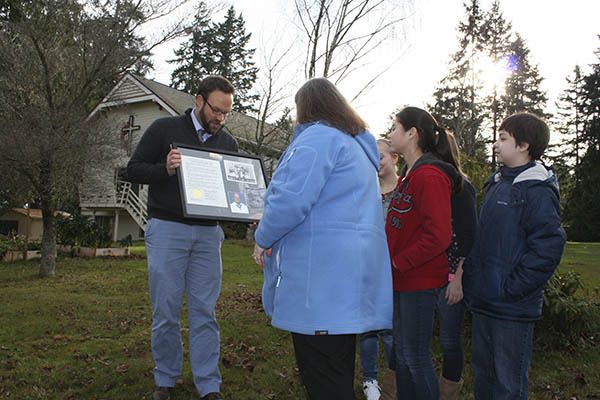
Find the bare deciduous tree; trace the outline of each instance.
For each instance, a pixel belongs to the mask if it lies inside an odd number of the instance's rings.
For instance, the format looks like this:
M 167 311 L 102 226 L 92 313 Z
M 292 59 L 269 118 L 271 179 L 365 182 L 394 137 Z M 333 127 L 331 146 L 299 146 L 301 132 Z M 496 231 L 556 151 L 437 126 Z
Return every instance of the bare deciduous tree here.
M 317 76 L 327 77 L 338 83 L 345 79 L 354 72 L 364 66 L 369 55 L 385 42 L 391 39 L 400 30 L 402 21 L 406 19 L 406 14 L 399 2 L 392 0 L 295 0 L 296 13 L 300 21 L 301 28 L 306 39 L 305 74 L 308 79 Z M 370 77 L 360 91 L 373 84 L 374 77 Z M 411 4 L 410 0 L 402 3 Z
M 184 29 L 185 19 L 180 19 L 149 39 L 138 35 L 138 30 L 177 9 L 177 4 L 168 0 L 95 0 L 84 2 L 73 0 L 60 0 L 34 1 L 5 1 L 0 7 L 0 115 L 4 116 L 0 129 L 0 176 L 11 173 L 19 184 L 11 189 L 27 194 L 29 201 L 40 205 L 43 217 L 42 258 L 39 273 L 43 277 L 55 275 L 56 233 L 55 212 L 60 205 L 75 192 L 87 166 L 97 168 L 101 160 L 108 158 L 114 153 L 115 131 L 110 122 L 99 118 L 92 122 L 86 120 L 89 111 L 114 85 L 125 71 L 134 68 L 142 70 L 149 65 L 148 58 L 152 49 L 180 33 Z
M 290 90 L 289 83 L 283 75 L 283 71 L 291 65 L 292 61 L 290 56 L 293 45 L 283 49 L 279 49 L 277 44 L 270 46 L 262 46 L 263 49 L 270 48 L 269 52 L 263 54 L 263 67 L 260 74 L 258 83 L 259 89 L 259 99 L 257 107 L 256 122 L 254 137 L 256 145 L 255 154 L 263 154 L 265 151 L 265 147 L 276 148 L 284 148 L 289 141 L 291 134 L 288 130 L 282 129 L 282 127 L 272 123 L 273 118 L 283 112 L 290 95 Z

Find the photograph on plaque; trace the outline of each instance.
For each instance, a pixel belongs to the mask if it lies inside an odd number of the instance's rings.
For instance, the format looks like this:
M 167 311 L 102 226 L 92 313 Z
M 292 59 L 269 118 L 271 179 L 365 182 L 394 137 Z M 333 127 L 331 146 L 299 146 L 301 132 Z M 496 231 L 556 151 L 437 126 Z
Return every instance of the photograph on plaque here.
M 243 162 L 238 162 L 225 159 L 223 162 L 224 163 L 227 180 L 237 182 L 244 183 L 248 183 L 256 185 L 256 174 L 255 176 L 253 165 L 249 163 Z
M 245 200 L 245 194 L 242 192 L 228 192 L 229 194 L 230 206 L 230 210 L 234 213 L 249 214 L 249 210 Z
M 181 153 L 181 166 L 177 169 L 184 216 L 188 218 L 193 218 L 217 220 L 228 220 L 244 222 L 254 222 L 261 219 L 264 208 L 264 198 L 267 187 L 262 160 L 258 157 L 244 154 L 228 152 L 178 144 L 173 144 Z
M 250 207 L 254 208 L 258 208 L 263 207 L 264 199 L 266 192 L 266 188 L 249 188 L 246 192 L 247 203 Z

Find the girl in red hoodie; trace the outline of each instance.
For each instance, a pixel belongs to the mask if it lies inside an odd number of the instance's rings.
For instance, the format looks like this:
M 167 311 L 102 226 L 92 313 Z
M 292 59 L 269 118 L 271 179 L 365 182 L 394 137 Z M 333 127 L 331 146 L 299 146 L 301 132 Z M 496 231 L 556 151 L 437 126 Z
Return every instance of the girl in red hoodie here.
M 427 111 L 414 107 L 407 107 L 396 115 L 393 132 L 390 137 L 392 151 L 402 154 L 406 165 L 391 202 L 386 222 L 386 230 L 392 265 L 394 294 L 393 334 L 394 338 L 398 395 L 405 399 L 439 399 L 438 382 L 431 357 L 431 344 L 434 314 L 439 293 L 447 283 L 449 268 L 446 251 L 450 244 L 452 235 L 450 198 L 453 191 L 458 192 L 462 189 L 462 178 L 452 165 L 440 160 L 452 157 L 446 132 Z

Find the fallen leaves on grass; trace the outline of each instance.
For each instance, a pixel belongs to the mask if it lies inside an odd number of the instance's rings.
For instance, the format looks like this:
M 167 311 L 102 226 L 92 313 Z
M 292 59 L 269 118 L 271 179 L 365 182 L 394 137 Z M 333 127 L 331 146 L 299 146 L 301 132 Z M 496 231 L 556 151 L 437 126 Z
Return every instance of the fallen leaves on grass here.
M 119 364 L 115 369 L 116 371 L 120 373 L 124 373 L 128 371 L 129 370 L 129 366 L 128 365 L 123 363 L 124 364 Z
M 261 294 L 244 290 L 239 290 L 227 295 L 222 295 L 217 305 L 217 313 L 225 313 L 229 314 L 239 312 L 246 312 L 250 311 L 258 313 L 262 313 L 263 309 L 262 305 Z
M 255 364 L 256 360 L 256 354 L 257 350 L 255 346 L 250 346 L 242 342 L 238 345 L 232 344 L 223 346 L 223 350 L 222 363 L 225 368 L 232 368 L 230 367 L 241 368 L 253 372 L 256 366 Z

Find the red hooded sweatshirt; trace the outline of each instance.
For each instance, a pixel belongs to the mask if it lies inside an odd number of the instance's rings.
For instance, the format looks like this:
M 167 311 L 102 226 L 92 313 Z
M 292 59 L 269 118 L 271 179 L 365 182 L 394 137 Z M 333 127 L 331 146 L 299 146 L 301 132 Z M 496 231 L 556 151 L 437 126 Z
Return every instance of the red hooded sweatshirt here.
M 423 160 L 419 159 L 407 175 L 399 179 L 397 188 L 392 199 L 386 221 L 386 232 L 392 265 L 393 285 L 394 291 L 403 292 L 423 290 L 442 287 L 447 284 L 449 268 L 446 250 L 450 245 L 452 233 L 451 220 L 451 181 L 446 168 L 441 169 L 439 165 L 427 163 L 425 155 Z

